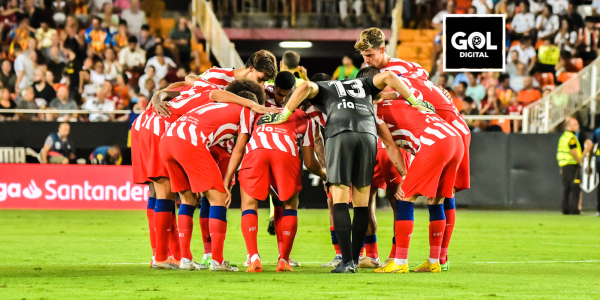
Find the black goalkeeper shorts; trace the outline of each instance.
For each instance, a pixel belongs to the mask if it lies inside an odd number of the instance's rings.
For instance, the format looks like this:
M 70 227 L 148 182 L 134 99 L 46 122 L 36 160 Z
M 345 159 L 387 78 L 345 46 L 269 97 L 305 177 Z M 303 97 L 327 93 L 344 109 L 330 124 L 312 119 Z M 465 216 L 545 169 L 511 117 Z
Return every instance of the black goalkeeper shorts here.
M 377 144 L 377 138 L 371 134 L 359 132 L 345 131 L 327 139 L 325 146 L 327 170 L 327 182 L 330 184 L 341 184 L 347 186 L 351 186 L 362 187 L 371 185 L 372 180 L 374 176 L 374 169 L 376 164 Z

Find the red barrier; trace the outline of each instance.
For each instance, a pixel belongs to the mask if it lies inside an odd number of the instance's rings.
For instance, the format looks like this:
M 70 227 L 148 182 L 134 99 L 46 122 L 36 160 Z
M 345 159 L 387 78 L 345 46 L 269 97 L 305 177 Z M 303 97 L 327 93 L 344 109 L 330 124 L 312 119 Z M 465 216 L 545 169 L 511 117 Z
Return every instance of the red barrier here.
M 148 185 L 137 185 L 132 183 L 132 166 L 62 165 L 16 164 L 0 164 L 0 209 L 50 209 L 129 210 L 146 209 L 148 193 Z

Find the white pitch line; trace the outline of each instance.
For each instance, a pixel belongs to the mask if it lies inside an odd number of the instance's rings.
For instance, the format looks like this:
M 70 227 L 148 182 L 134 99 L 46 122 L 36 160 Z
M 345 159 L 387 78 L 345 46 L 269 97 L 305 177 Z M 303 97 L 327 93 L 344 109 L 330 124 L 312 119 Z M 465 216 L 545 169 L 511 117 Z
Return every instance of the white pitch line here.
M 546 243 L 550 245 L 568 246 L 573 246 L 590 247 L 600 247 L 600 245 L 594 245 L 578 244 L 568 244 L 552 243 Z

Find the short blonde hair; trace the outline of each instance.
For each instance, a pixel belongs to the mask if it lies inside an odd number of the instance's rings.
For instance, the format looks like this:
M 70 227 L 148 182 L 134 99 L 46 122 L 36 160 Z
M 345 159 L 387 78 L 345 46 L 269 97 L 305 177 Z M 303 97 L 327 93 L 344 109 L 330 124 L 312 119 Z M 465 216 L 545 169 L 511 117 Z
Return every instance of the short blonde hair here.
M 373 27 L 362 31 L 355 45 L 355 49 L 361 51 L 366 51 L 370 49 L 378 49 L 385 45 L 385 36 L 383 32 L 379 28 Z

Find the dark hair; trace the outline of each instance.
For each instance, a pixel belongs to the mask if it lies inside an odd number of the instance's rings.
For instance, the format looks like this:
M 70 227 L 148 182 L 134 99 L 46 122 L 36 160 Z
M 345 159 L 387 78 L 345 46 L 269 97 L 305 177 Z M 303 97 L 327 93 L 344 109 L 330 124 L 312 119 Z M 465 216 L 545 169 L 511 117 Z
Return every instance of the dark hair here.
M 116 145 L 112 145 L 111 148 L 118 150 L 120 153 L 121 149 L 120 146 L 115 144 Z
M 463 101 L 464 102 L 471 104 L 475 103 L 474 102 L 474 101 L 470 96 L 469 98 L 468 96 L 464 98 Z
M 501 73 L 503 74 L 500 74 L 498 80 L 500 83 L 510 78 L 509 74 L 505 73 Z
M 356 77 L 359 78 L 368 78 L 373 77 L 381 72 L 374 66 L 369 66 L 361 69 L 360 70 L 357 75 Z
M 102 23 L 102 19 L 98 16 L 94 16 L 92 20 L 96 20 L 101 24 Z
M 462 85 L 464 89 L 467 89 L 468 88 L 468 84 L 466 82 L 462 81 L 458 83 L 460 84 L 458 85 Z
M 28 15 L 26 14 L 17 14 L 17 24 L 19 24 L 23 21 L 25 20 L 29 20 L 30 19 Z
M 145 24 L 141 26 L 141 30 L 151 31 L 150 30 L 150 26 L 147 24 Z
M 442 78 L 443 77 L 447 82 L 448 78 L 448 75 L 444 73 L 440 74 L 439 77 Z
M 119 19 L 119 25 L 128 25 L 126 20 L 122 19 Z
M 22 48 L 19 43 L 15 43 L 13 49 L 14 52 L 21 52 L 22 50 Z
M 240 91 L 237 95 L 240 97 L 248 99 L 253 101 L 254 102 L 258 103 L 258 102 L 257 98 L 255 94 L 249 91 Z
M 296 79 L 292 73 L 288 71 L 283 71 L 278 73 L 276 77 L 274 82 L 274 86 L 284 90 L 289 90 L 295 87 L 296 83 Z
M 531 42 L 531 37 L 527 36 L 523 36 L 520 40 L 520 43 L 524 43 L 528 41 Z
M 270 52 L 266 50 L 259 50 L 250 56 L 245 65 L 246 68 L 252 67 L 258 71 L 263 73 L 269 78 L 265 78 L 265 81 L 275 77 L 277 74 L 277 66 L 276 68 L 277 62 L 275 56 Z
M 266 102 L 266 98 L 263 87 L 255 81 L 243 78 L 245 79 L 239 79 L 233 81 L 227 85 L 226 90 L 237 95 L 243 91 L 249 91 L 255 95 L 259 104 L 262 105 Z
M 132 36 L 128 38 L 128 43 L 133 43 L 137 44 L 138 42 L 138 40 L 136 36 Z
M 567 59 L 571 59 L 572 57 L 572 56 L 571 52 L 567 51 L 561 51 L 560 56 L 562 58 L 566 60 Z
M 314 82 L 325 81 L 330 81 L 332 77 L 329 75 L 325 73 L 317 73 L 311 77 L 310 81 Z
M 291 51 L 286 51 L 283 55 L 282 59 L 285 66 L 286 66 L 291 69 L 294 69 L 298 67 L 300 60 L 300 56 L 297 52 Z
M 545 8 L 547 8 L 549 12 L 550 15 L 554 14 L 553 13 L 553 9 L 551 5 L 546 3 L 545 6 Z

